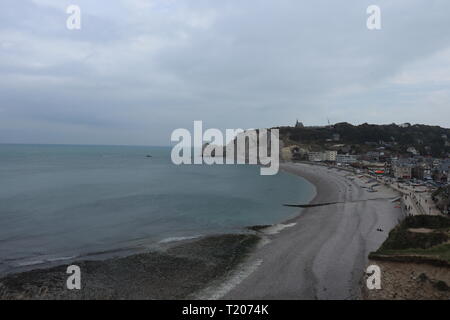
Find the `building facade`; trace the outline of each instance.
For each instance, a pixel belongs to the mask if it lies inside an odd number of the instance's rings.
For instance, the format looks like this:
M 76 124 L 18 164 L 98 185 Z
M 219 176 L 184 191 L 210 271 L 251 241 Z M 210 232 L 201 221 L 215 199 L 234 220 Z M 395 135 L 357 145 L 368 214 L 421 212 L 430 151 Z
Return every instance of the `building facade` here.
M 404 163 L 398 162 L 393 165 L 393 174 L 395 178 L 400 179 L 408 179 L 408 180 L 412 178 L 412 170 L 413 166 L 411 164 L 407 163 Z
M 329 151 L 325 151 L 325 161 L 336 162 L 337 155 L 337 151 L 331 151 L 327 150 Z
M 356 155 L 351 155 L 345 154 L 347 155 L 342 154 L 338 154 L 336 157 L 336 162 L 342 164 L 349 164 L 356 163 L 358 160 Z

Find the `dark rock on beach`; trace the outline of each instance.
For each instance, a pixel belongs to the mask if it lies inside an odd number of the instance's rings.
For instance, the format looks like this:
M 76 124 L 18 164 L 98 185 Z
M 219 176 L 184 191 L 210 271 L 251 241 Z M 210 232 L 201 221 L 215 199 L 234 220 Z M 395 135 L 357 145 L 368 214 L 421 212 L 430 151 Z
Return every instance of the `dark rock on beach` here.
M 225 276 L 254 248 L 258 241 L 259 237 L 249 234 L 238 234 L 234 235 L 223 235 L 207 237 L 198 240 L 184 242 L 170 247 L 165 250 L 138 254 L 122 258 L 117 258 L 101 261 L 82 261 L 71 263 L 80 267 L 81 271 L 81 290 L 67 290 L 66 281 L 69 276 L 66 272 L 67 265 L 58 266 L 48 269 L 36 270 L 10 275 L 0 280 L 0 299 L 183 299 L 208 285 L 212 281 Z

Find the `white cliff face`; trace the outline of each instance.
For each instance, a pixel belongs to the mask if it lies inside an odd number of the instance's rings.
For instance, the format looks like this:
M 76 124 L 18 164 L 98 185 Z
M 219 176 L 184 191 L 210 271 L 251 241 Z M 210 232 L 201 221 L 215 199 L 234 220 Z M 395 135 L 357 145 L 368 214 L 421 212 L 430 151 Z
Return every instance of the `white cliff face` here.
M 256 129 L 258 130 L 252 129 L 237 134 L 235 139 L 234 139 L 226 146 L 225 155 L 227 163 L 248 164 L 258 164 L 264 166 L 261 170 L 261 175 L 272 175 L 278 172 L 281 149 L 280 147 L 279 134 L 278 129 Z M 276 152 L 272 152 L 272 150 L 276 150 Z

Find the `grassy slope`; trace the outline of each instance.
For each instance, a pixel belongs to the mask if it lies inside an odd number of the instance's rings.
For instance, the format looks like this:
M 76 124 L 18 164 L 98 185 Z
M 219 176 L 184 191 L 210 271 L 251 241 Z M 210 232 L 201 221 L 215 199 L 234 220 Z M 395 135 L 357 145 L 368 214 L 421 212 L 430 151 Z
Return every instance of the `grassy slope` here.
M 398 262 L 399 257 L 406 256 L 410 258 L 413 256 L 432 259 L 432 260 L 450 262 L 450 218 L 439 216 L 414 216 L 408 217 L 390 232 L 389 236 L 380 248 L 375 252 L 370 254 L 370 258 L 375 259 L 388 256 L 395 257 Z M 430 233 L 421 233 L 411 232 L 409 228 L 424 228 L 431 229 Z

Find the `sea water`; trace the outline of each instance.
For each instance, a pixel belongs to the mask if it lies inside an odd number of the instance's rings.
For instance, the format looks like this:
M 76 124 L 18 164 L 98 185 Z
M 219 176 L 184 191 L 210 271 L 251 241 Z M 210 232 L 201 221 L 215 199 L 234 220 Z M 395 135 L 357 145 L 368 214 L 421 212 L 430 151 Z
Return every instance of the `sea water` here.
M 171 147 L 100 146 L 47 145 L 0 145 L 0 274 L 12 272 L 23 267 L 84 257 L 95 257 L 107 253 L 132 253 L 136 248 L 149 247 L 156 244 L 214 234 L 241 232 L 246 226 L 271 224 L 283 221 L 299 213 L 297 208 L 282 207 L 282 203 L 304 203 L 311 200 L 315 192 L 314 187 L 304 179 L 282 172 L 274 176 L 261 176 L 258 166 L 244 165 L 173 165 L 170 158 Z

